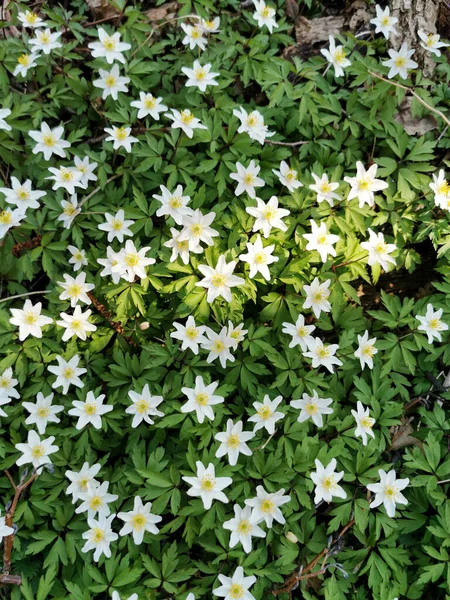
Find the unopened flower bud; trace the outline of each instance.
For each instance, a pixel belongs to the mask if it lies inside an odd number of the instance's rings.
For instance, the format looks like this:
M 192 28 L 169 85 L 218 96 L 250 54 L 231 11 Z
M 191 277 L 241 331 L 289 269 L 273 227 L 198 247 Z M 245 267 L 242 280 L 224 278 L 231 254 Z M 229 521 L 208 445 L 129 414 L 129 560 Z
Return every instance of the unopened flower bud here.
M 287 540 L 294 544 L 298 542 L 298 538 L 296 536 L 293 532 L 289 531 L 285 536 Z
M 148 329 L 150 326 L 149 322 L 143 322 L 139 324 L 139 326 L 140 330 L 144 331 Z

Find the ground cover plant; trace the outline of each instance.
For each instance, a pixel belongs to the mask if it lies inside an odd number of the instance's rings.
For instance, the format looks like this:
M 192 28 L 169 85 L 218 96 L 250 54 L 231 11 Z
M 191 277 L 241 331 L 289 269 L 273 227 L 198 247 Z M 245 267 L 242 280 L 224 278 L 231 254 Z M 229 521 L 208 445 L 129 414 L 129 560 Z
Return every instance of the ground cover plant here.
M 38 600 L 243 598 L 407 599 L 447 598 L 450 577 L 449 424 L 450 225 L 450 184 L 447 180 L 449 72 L 445 41 L 433 32 L 419 30 L 414 48 L 396 42 L 396 20 L 388 7 L 367 3 L 370 19 L 359 31 L 338 33 L 306 53 L 295 50 L 294 20 L 325 14 L 322 2 L 184 0 L 161 7 L 123 0 L 108 4 L 109 11 L 96 19 L 88 3 L 75 0 L 63 3 L 4 3 L 0 57 L 0 549 L 3 556 L 0 598 Z M 419 55 L 433 61 L 432 73 L 426 76 Z

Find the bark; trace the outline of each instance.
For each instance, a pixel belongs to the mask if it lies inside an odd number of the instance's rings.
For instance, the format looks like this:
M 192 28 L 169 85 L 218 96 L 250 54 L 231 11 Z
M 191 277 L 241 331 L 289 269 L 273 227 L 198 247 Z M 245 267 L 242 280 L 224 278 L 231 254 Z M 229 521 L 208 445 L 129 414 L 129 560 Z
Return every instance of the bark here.
M 420 45 L 420 39 L 417 33 L 419 29 L 428 34 L 437 32 L 437 24 L 440 5 L 440 0 L 392 0 L 391 7 L 391 14 L 398 19 L 397 28 L 399 35 L 390 37 L 393 46 L 397 51 L 403 42 L 407 43 L 409 48 L 415 48 L 416 50 L 412 58 L 416 61 L 426 77 L 431 76 L 436 66 L 431 54 L 423 49 Z

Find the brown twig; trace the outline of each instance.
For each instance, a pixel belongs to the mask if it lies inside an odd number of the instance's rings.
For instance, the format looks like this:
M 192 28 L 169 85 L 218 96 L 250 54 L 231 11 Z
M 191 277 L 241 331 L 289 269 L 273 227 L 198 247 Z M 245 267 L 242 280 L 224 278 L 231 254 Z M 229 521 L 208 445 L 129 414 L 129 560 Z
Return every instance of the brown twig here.
M 41 234 L 36 236 L 24 242 L 20 243 L 16 243 L 12 248 L 11 253 L 18 259 L 25 251 L 33 249 L 41 245 L 42 238 Z
M 10 575 L 11 567 L 11 556 L 15 534 L 15 532 L 4 538 L 3 565 L 3 570 L 1 575 L 0 573 L 0 585 L 21 585 L 22 580 L 20 575 Z M 17 486 L 8 470 L 4 471 L 14 489 L 14 497 L 5 515 L 5 525 L 9 527 L 13 527 L 13 521 L 16 508 L 21 496 L 24 492 L 33 482 L 37 478 L 39 473 L 36 471 L 32 474 L 28 480 L 22 483 L 22 479 Z
M 309 143 L 311 140 L 292 142 L 287 142 L 265 139 L 264 142 L 266 144 L 273 145 L 277 145 L 290 147 L 294 147 L 305 144 Z
M 91 301 L 94 307 L 97 311 L 109 324 L 112 329 L 117 333 L 122 336 L 125 341 L 132 347 L 137 347 L 137 343 L 133 340 L 131 336 L 125 335 L 125 331 L 121 321 L 114 321 L 112 317 L 112 313 L 89 291 L 87 294 Z

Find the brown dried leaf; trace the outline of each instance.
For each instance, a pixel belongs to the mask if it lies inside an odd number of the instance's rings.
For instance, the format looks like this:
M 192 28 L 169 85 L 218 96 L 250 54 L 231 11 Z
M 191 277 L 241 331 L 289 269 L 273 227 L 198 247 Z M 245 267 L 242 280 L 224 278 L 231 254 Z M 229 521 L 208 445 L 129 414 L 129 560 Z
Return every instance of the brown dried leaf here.
M 397 450 L 404 447 L 413 445 L 417 445 L 418 447 L 422 448 L 422 441 L 416 438 L 411 435 L 414 431 L 411 423 L 415 417 L 403 417 L 400 425 L 391 427 L 390 431 L 391 435 L 391 450 Z
M 152 22 L 157 22 L 161 21 L 165 19 L 169 19 L 174 17 L 179 7 L 178 2 L 174 1 L 173 2 L 169 2 L 159 7 L 151 9 L 145 12 L 146 17 Z
M 427 132 L 436 129 L 438 126 L 437 122 L 432 115 L 425 116 L 420 118 L 412 116 L 411 110 L 412 98 L 407 96 L 399 106 L 399 112 L 393 117 L 397 122 L 402 125 L 408 135 L 423 135 Z
M 296 0 L 286 0 L 286 6 L 285 8 L 286 16 L 295 21 L 295 20 L 298 16 L 300 11 L 298 3 Z

